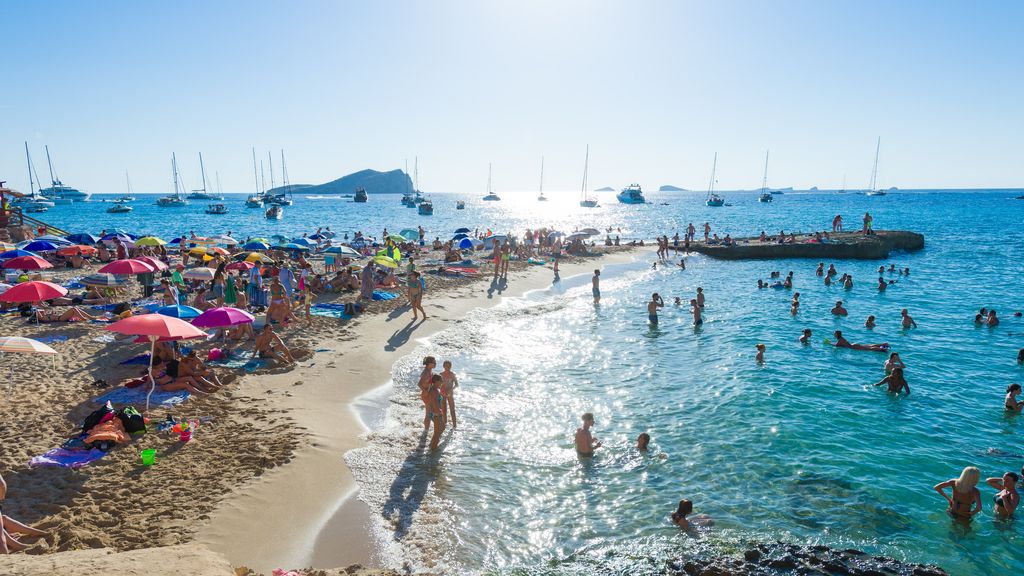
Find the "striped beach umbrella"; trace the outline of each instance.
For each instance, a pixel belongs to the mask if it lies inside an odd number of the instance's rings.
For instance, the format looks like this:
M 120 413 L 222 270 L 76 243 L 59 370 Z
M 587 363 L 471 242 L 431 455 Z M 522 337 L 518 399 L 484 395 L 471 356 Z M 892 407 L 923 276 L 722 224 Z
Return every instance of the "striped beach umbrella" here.
M 246 250 L 266 250 L 270 248 L 270 245 L 266 243 L 258 241 L 252 241 L 245 243 L 242 247 Z
M 87 286 L 116 288 L 120 287 L 124 287 L 128 285 L 128 280 L 120 278 L 110 273 L 96 273 L 84 277 L 79 280 L 80 283 Z
M 201 280 L 206 281 L 213 280 L 215 274 L 215 270 L 205 267 L 198 267 L 185 270 L 182 274 L 183 278 L 191 280 Z
M 28 353 L 51 354 L 57 354 L 58 352 L 48 345 L 33 339 L 15 336 L 0 337 L 0 352 L 9 353 Z

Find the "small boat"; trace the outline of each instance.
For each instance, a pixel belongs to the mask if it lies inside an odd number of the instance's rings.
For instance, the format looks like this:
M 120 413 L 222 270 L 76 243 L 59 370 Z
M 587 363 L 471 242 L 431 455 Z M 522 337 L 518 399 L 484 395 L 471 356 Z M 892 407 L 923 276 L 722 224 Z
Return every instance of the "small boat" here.
M 482 199 L 485 201 L 499 201 L 502 199 L 492 191 L 492 173 L 491 164 L 489 164 L 489 172 L 487 192 L 488 192 Z
M 866 192 L 867 197 L 868 196 L 883 196 L 887 195 L 887 192 L 883 190 L 873 190 Z
M 23 204 L 23 211 L 30 213 L 37 213 L 46 212 L 50 208 L 43 203 L 32 202 L 27 204 Z
M 766 155 L 764 173 L 761 190 L 758 201 L 762 203 L 771 203 L 773 200 L 773 193 L 767 189 L 767 183 L 768 163 L 769 155 L 769 151 L 766 151 Z
M 773 201 L 773 197 L 772 193 L 763 192 L 758 196 L 758 201 L 762 203 L 770 203 Z
M 464 201 L 457 201 L 456 205 L 456 209 L 458 210 L 462 210 L 465 209 L 465 205 Z
M 262 196 L 258 195 L 251 195 L 246 198 L 245 205 L 248 208 L 262 208 L 264 200 Z
M 137 199 L 133 196 L 129 195 L 124 195 L 114 199 L 115 202 L 132 202 L 136 200 Z
M 870 186 L 866 193 L 867 196 L 886 196 L 886 191 L 876 188 L 877 180 L 877 172 L 879 155 L 880 145 L 880 138 L 879 136 L 876 146 L 876 154 L 873 167 Z
M 416 205 L 412 195 L 409 193 L 405 193 L 402 198 L 401 203 L 403 206 L 410 207 L 415 207 Z
M 265 211 L 265 217 L 268 219 L 272 219 L 277 220 L 282 218 L 283 214 L 283 208 L 279 205 L 275 204 Z
M 588 144 L 585 159 L 585 166 L 581 191 L 581 200 L 579 204 L 582 207 L 591 208 L 598 207 L 598 203 L 596 199 L 588 196 L 586 191 L 588 174 L 589 158 L 589 146 Z
M 124 201 L 116 200 L 113 205 L 107 208 L 106 213 L 129 213 L 134 209 Z
M 717 163 L 717 151 L 714 156 L 713 167 L 710 182 L 709 184 L 708 197 L 706 201 L 706 206 L 711 207 L 721 207 L 725 205 L 725 200 L 713 192 L 714 188 Z
M 30 183 L 30 194 L 16 198 L 12 202 L 14 205 L 27 207 L 34 206 L 41 206 L 47 208 L 55 206 L 54 202 L 44 196 L 37 194 L 36 189 L 37 178 L 34 178 L 35 169 L 30 156 L 27 141 L 25 143 L 26 158 Z
M 156 204 L 161 207 L 180 207 L 187 206 L 188 202 L 181 196 L 179 188 L 179 178 L 175 155 L 172 152 L 172 172 L 174 184 L 174 194 L 158 198 Z
M 265 201 L 278 206 L 289 206 L 293 204 L 293 201 L 284 194 L 283 193 L 268 197 Z
M 433 207 L 432 203 L 429 199 L 425 199 L 418 205 L 418 213 L 421 215 L 433 215 Z
M 65 185 L 55 174 L 47 145 L 45 146 L 49 171 L 51 179 L 51 186 L 47 188 L 40 188 L 38 193 L 48 198 L 56 204 L 70 204 L 74 202 L 83 202 L 89 200 L 91 194 Z
M 206 214 L 219 215 L 228 214 L 228 209 L 224 204 L 220 203 L 213 204 L 209 204 L 205 210 Z
M 366 203 L 368 199 L 368 195 L 364 188 L 358 187 L 353 198 L 353 202 L 362 203 Z
M 642 190 L 639 184 L 632 184 L 621 191 L 617 196 L 618 202 L 626 204 L 644 204 L 646 201 L 642 194 Z

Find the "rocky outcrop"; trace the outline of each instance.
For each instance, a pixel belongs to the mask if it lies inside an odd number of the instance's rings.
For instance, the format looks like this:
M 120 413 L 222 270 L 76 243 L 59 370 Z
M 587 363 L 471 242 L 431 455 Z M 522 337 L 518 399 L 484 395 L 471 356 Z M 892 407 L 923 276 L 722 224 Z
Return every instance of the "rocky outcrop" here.
M 691 243 L 690 250 L 718 259 L 735 260 L 753 259 L 757 260 L 803 258 L 825 260 L 860 259 L 865 260 L 886 259 L 892 251 L 914 251 L 923 249 L 925 243 L 923 234 L 906 231 L 879 231 L 870 235 L 855 233 L 843 233 L 831 235 L 831 241 L 826 243 L 812 242 L 808 235 L 797 235 L 796 242 L 789 244 L 781 244 L 770 242 L 762 243 L 756 238 L 738 238 L 732 246 L 716 245 L 708 245 L 701 242 Z M 677 249 L 682 250 L 682 245 Z
M 881 556 L 873 556 L 857 550 L 837 550 L 824 546 L 796 546 L 779 542 L 772 544 L 758 544 L 745 550 L 742 558 L 730 557 L 720 557 L 708 559 L 681 559 L 670 562 L 664 572 L 677 576 L 767 576 L 785 574 L 794 574 L 810 576 L 948 576 L 947 572 L 937 566 L 907 563 Z

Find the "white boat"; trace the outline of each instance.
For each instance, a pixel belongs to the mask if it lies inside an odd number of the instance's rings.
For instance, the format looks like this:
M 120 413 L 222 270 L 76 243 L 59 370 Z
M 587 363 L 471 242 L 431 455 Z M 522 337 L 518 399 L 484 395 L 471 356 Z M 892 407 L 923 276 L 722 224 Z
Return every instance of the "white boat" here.
M 421 215 L 433 215 L 433 207 L 432 203 L 429 199 L 425 199 L 418 205 L 418 213 Z
M 761 190 L 758 201 L 762 203 L 771 203 L 773 200 L 773 194 L 767 189 L 767 175 L 768 167 L 769 151 L 766 151 L 766 155 L 764 173 Z
M 460 201 L 462 200 L 456 202 L 456 208 L 457 210 L 461 210 L 465 209 L 465 205 L 464 201 Z
M 132 212 L 133 208 L 125 202 L 120 200 L 115 200 L 113 205 L 107 208 L 106 213 L 127 213 Z
M 22 205 L 22 211 L 30 213 L 37 213 L 46 212 L 48 209 L 47 203 L 39 203 L 33 202 L 26 204 Z
M 228 214 L 228 209 L 224 204 L 220 203 L 213 204 L 209 204 L 205 210 L 206 214 L 219 215 Z
M 482 199 L 485 201 L 500 201 L 501 199 L 498 195 L 493 192 L 492 187 L 492 166 L 493 165 L 489 164 L 489 173 L 488 180 L 487 193 Z
M 725 205 L 725 200 L 714 192 L 715 179 L 717 164 L 717 151 L 714 157 L 713 168 L 709 185 L 708 196 L 706 200 L 706 206 L 711 207 L 721 207 Z
M 60 179 L 56 176 L 52 165 L 52 161 L 48 150 L 48 146 L 45 146 L 51 181 L 51 186 L 47 188 L 41 188 L 38 193 L 60 204 L 66 204 L 74 202 L 82 202 L 86 201 L 90 198 L 90 194 L 68 186 L 64 185 Z M 62 202 L 57 202 L 56 198 L 62 200 Z
M 251 195 L 246 199 L 245 204 L 247 208 L 261 208 L 264 202 L 263 197 L 259 195 Z
M 544 157 L 542 156 L 540 176 L 539 192 L 538 201 L 547 201 L 547 198 L 544 196 L 543 189 L 544 161 Z
M 870 186 L 866 193 L 867 196 L 886 196 L 886 191 L 877 188 L 877 173 L 880 145 L 880 137 L 879 137 L 876 144 L 876 153 L 871 178 Z
M 36 193 L 36 185 L 38 178 L 34 176 L 34 166 L 31 160 L 26 140 L 25 145 L 26 159 L 30 181 L 30 194 L 13 199 L 12 204 L 23 207 L 36 206 L 40 206 L 46 208 L 52 207 L 56 204 L 43 196 Z
M 645 204 L 646 202 L 639 184 L 632 184 L 621 191 L 617 196 L 618 202 L 626 204 Z
M 279 205 L 275 204 L 266 210 L 265 215 L 266 219 L 275 219 L 273 220 L 281 219 L 283 215 L 283 208 Z
M 353 198 L 353 201 L 359 203 L 366 203 L 368 199 L 368 196 L 364 188 L 358 187 Z
M 174 194 L 157 198 L 156 204 L 161 207 L 183 207 L 188 205 L 188 202 L 181 196 L 179 186 L 179 178 L 175 155 L 172 152 L 172 175 L 174 186 Z
M 589 144 L 587 147 L 585 159 L 585 166 L 581 191 L 581 197 L 580 206 L 589 208 L 598 207 L 598 203 L 596 199 L 588 196 L 586 188 L 587 188 L 589 159 Z
M 201 170 L 202 188 L 194 189 L 186 196 L 187 199 L 206 200 L 223 200 L 222 196 L 208 192 L 207 185 L 207 181 L 204 164 L 201 152 L 200 151 L 199 156 Z

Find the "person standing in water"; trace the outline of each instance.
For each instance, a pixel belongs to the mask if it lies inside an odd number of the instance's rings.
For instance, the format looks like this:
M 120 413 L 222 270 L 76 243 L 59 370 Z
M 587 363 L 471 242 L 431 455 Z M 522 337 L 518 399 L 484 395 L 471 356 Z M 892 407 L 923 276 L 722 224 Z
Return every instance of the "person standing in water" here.
M 903 368 L 896 367 L 880 381 L 873 386 L 878 386 L 887 385 L 887 392 L 894 394 L 899 394 L 901 391 L 906 390 L 906 395 L 910 395 L 910 389 L 908 384 L 903 375 Z
M 980 492 L 977 487 L 980 476 L 980 469 L 971 466 L 963 469 L 959 478 L 946 481 L 934 486 L 934 490 L 946 499 L 948 503 L 947 513 L 955 519 L 966 522 L 970 521 L 974 516 L 982 511 L 982 505 Z M 945 493 L 945 488 L 951 488 L 951 496 Z
M 705 308 L 705 299 L 702 287 L 698 287 L 696 291 L 697 292 L 696 296 L 696 300 L 697 304 L 700 308 Z
M 600 270 L 594 269 L 594 274 L 592 278 L 592 292 L 594 300 L 594 304 L 598 304 L 601 298 L 600 287 Z
M 453 429 L 457 427 L 456 409 L 454 398 L 454 389 L 459 386 L 457 375 L 452 370 L 452 365 L 451 361 L 445 360 L 442 365 L 444 370 L 439 374 L 442 380 L 442 394 L 445 400 L 447 411 L 446 415 L 450 417 Z
M 901 324 L 904 329 L 917 328 L 917 324 L 913 319 L 908 313 L 908 309 L 901 309 Z
M 658 309 L 664 307 L 664 302 L 658 293 L 653 293 L 651 301 L 647 303 L 647 307 L 649 322 L 653 325 L 658 326 L 659 320 L 657 313 Z
M 427 398 L 424 400 L 430 411 L 434 428 L 429 448 L 433 451 L 439 449 L 440 438 L 446 427 L 445 412 L 445 401 L 441 389 L 443 382 L 440 374 L 434 374 L 431 378 L 430 386 L 427 392 Z
M 1016 413 L 1021 412 L 1024 407 L 1024 401 L 1019 401 L 1015 398 L 1021 393 L 1021 385 L 1014 383 L 1007 387 L 1004 402 L 1005 410 Z
M 999 491 L 994 498 L 994 507 L 993 511 L 996 516 L 1002 518 L 1007 518 L 1013 515 L 1020 502 L 1020 496 L 1016 488 L 1020 478 L 1015 472 L 1007 472 L 1000 478 L 990 478 L 986 479 L 986 483 L 990 486 Z
M 433 419 L 433 415 L 431 409 L 431 404 L 429 400 L 429 391 L 433 376 L 433 370 L 436 366 L 436 359 L 432 356 L 426 356 L 422 363 L 423 367 L 418 382 L 418 387 L 421 391 L 421 400 L 423 401 L 425 410 L 424 423 L 424 430 L 428 429 Z
M 764 354 L 767 347 L 762 343 L 758 343 L 756 346 L 757 353 L 755 357 L 755 361 L 759 364 L 764 364 Z
M 684 531 L 689 531 L 696 527 L 710 527 L 713 523 L 712 519 L 704 513 L 688 520 L 687 516 L 693 513 L 693 505 L 691 501 L 687 499 L 679 500 L 677 509 L 671 516 L 672 523 Z
M 691 311 L 694 319 L 693 323 L 694 327 L 703 325 L 703 320 L 701 314 L 701 308 L 698 303 L 696 299 L 691 299 L 690 303 L 691 307 Z
M 594 415 L 588 412 L 581 416 L 582 423 L 582 427 L 578 428 L 575 435 L 575 445 L 577 452 L 580 456 L 593 456 L 595 450 L 601 447 L 602 443 L 598 439 L 592 435 L 591 430 L 594 424 Z

